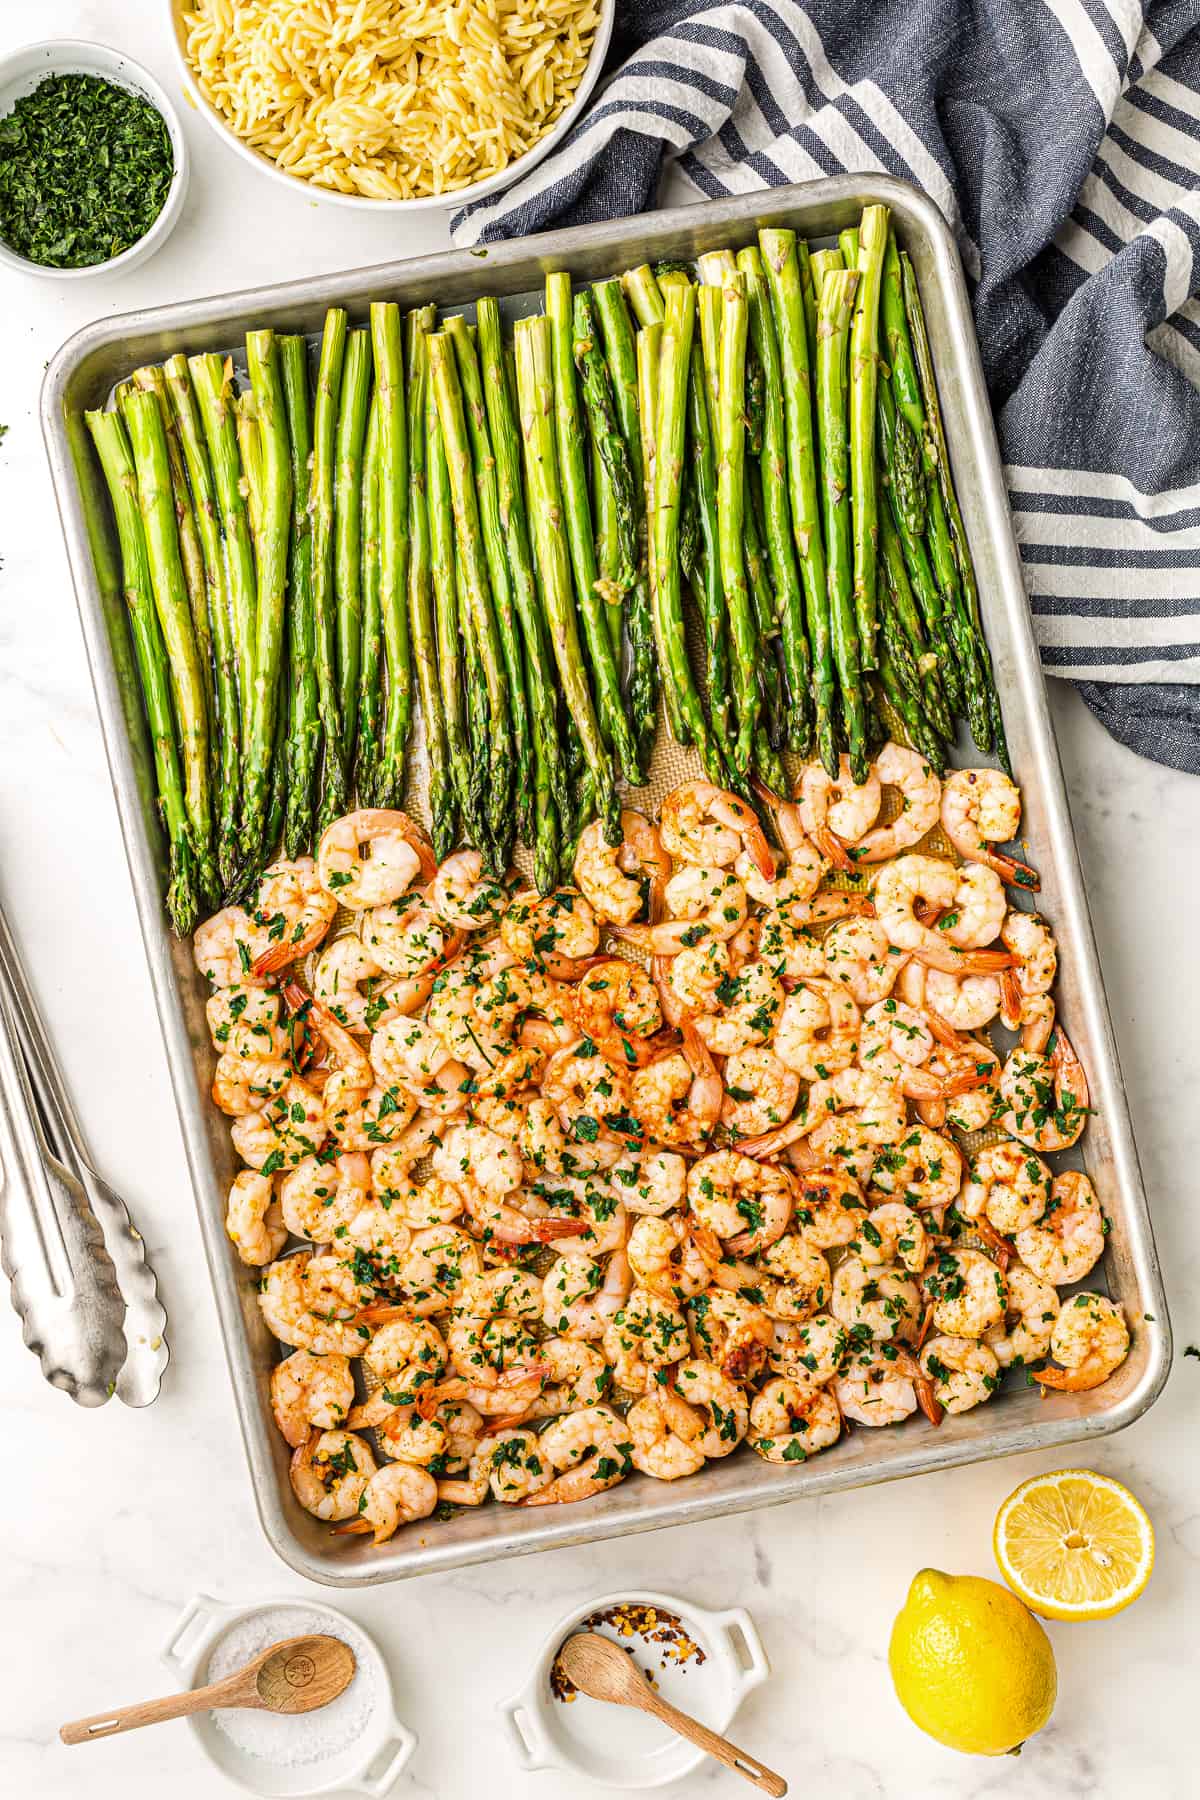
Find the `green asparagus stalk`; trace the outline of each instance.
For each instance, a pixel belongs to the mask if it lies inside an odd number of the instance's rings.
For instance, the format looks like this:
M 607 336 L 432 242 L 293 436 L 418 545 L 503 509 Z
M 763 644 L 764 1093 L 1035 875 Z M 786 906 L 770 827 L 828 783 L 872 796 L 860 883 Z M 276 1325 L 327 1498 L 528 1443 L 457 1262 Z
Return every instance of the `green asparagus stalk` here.
M 655 583 L 653 593 L 655 634 L 666 692 L 674 696 L 674 704 L 710 778 L 722 783 L 724 771 L 700 703 L 688 659 L 682 607 L 679 550 L 680 502 L 684 461 L 691 355 L 695 323 L 696 289 L 689 283 L 669 286 L 665 296 L 665 319 L 660 338 L 653 497 L 650 522 L 654 540 Z M 646 333 L 640 333 L 639 354 Z
M 155 603 L 133 458 L 120 414 L 90 411 L 85 415 L 108 486 L 121 549 L 124 593 L 153 751 L 158 796 L 168 844 L 168 884 L 165 904 L 175 932 L 183 938 L 191 932 L 198 916 L 194 862 L 176 744 L 170 670 Z
M 252 543 L 256 553 L 259 535 L 262 529 L 264 476 L 262 450 L 256 400 L 252 391 L 247 390 L 235 395 L 233 402 L 235 432 L 242 470 L 242 479 Z
M 619 511 L 609 475 L 596 449 L 594 436 L 589 427 L 588 436 L 592 510 L 599 591 L 604 602 L 604 615 L 619 677 L 623 661 L 623 617 L 625 589 L 621 585 L 624 553 Z
M 522 479 L 522 445 L 514 398 L 507 375 L 499 308 L 494 298 L 486 297 L 477 302 L 478 347 L 495 470 L 500 522 L 519 623 L 535 755 L 541 759 L 537 778 L 548 780 L 554 815 L 565 820 L 570 817 L 571 797 L 556 716 L 557 680 L 547 627 L 539 595 Z M 539 821 L 535 818 L 535 849 Z
M 908 425 L 915 442 L 920 445 L 925 429 L 924 408 L 906 315 L 900 257 L 894 232 L 889 232 L 885 253 L 880 305 L 885 358 L 888 364 L 895 403 Z
M 379 785 L 384 668 L 381 605 L 380 512 L 380 412 L 378 388 L 370 402 L 362 460 L 362 477 L 360 486 L 361 600 L 361 671 L 356 703 L 357 717 L 354 772 L 359 806 L 370 807 L 382 804 Z
M 312 565 L 318 710 L 325 745 L 317 816 L 320 828 L 346 810 L 349 803 L 349 769 L 342 727 L 337 669 L 337 625 L 333 578 L 337 424 L 347 336 L 347 317 L 344 309 L 334 308 L 326 313 L 319 356 L 314 409 L 312 461 L 309 505 L 312 523 Z
M 256 542 L 257 604 L 253 680 L 246 715 L 243 772 L 243 813 L 240 847 L 243 866 L 250 871 L 261 858 L 265 815 L 269 804 L 279 688 L 283 657 L 292 503 L 291 453 L 278 349 L 272 330 L 255 330 L 247 334 L 247 360 L 257 416 L 255 436 L 261 467 Z
M 243 744 L 252 687 L 257 597 L 253 549 L 234 420 L 232 364 L 212 352 L 190 357 L 188 364 L 199 406 L 217 500 L 229 608 L 237 654 L 237 671 Z
M 490 720 L 487 681 L 479 649 L 463 564 L 460 559 L 455 570 L 459 630 L 462 641 L 465 716 L 469 749 L 469 799 L 467 813 L 473 823 L 476 847 L 481 852 L 486 867 L 496 872 L 507 865 L 507 849 L 497 845 L 494 835 L 494 823 L 488 794 L 489 772 L 489 752 L 488 747 Z
M 361 582 L 362 466 L 372 378 L 372 332 L 361 330 L 348 333 L 344 360 L 335 445 L 336 466 L 334 502 L 334 582 L 339 713 L 346 770 L 353 766 L 361 664 L 362 595 Z M 380 428 L 380 600 L 382 617 L 385 588 L 395 606 L 398 582 L 400 608 L 403 613 L 403 571 L 396 573 L 397 540 L 393 537 L 390 568 L 384 544 L 383 512 L 404 512 L 404 485 L 397 500 L 392 487 L 397 482 L 406 485 L 407 471 L 404 445 L 402 381 L 397 373 L 395 387 L 387 389 L 381 379 Z M 398 450 L 395 439 L 395 414 L 398 406 L 401 418 Z M 389 322 L 399 334 L 398 312 L 393 305 Z M 385 429 L 389 432 L 390 460 L 385 454 Z
M 840 248 L 826 248 L 813 253 L 810 260 L 811 273 L 819 311 L 820 301 L 825 279 L 830 274 L 842 271 L 845 266 Z
M 625 273 L 620 281 L 638 326 L 643 329 L 664 322 L 665 312 L 663 298 L 653 271 L 647 263 Z
M 287 797 L 287 745 L 290 726 L 291 696 L 285 679 L 281 675 L 279 699 L 276 709 L 275 739 L 272 751 L 270 793 L 262 837 L 265 860 L 273 860 L 280 846 L 284 827 Z M 284 642 L 284 655 L 285 665 L 288 657 L 290 633 L 285 619 Z
M 787 736 L 790 749 L 807 754 L 811 739 L 810 701 L 812 672 L 805 618 L 805 602 L 796 561 L 789 490 L 788 453 L 781 356 L 771 312 L 763 255 L 757 247 L 744 249 L 738 256 L 738 266 L 746 280 L 750 332 L 764 379 L 762 452 L 760 459 L 764 533 L 778 606 L 780 637 L 789 695 Z
M 859 263 L 860 235 L 858 228 L 850 227 L 842 230 L 838 235 L 838 243 L 843 259 L 845 268 L 858 271 Z
M 214 662 L 212 730 L 215 738 L 216 785 L 214 798 L 216 853 L 223 897 L 231 897 L 237 881 L 241 726 L 238 693 L 237 648 L 228 602 L 228 587 L 220 516 L 200 412 L 186 357 L 178 352 L 164 366 L 168 393 L 185 461 L 203 559 L 209 624 Z
M 516 368 L 530 516 L 549 634 L 564 696 L 582 745 L 585 760 L 593 782 L 595 801 L 608 842 L 620 842 L 619 804 L 610 761 L 592 703 L 582 659 L 571 596 L 571 573 L 563 532 L 563 502 L 558 477 L 553 420 L 555 402 L 554 371 L 549 320 L 541 317 L 518 320 L 515 333 Z
M 371 329 L 380 411 L 380 604 L 386 668 L 386 699 L 377 788 L 384 804 L 397 807 L 404 793 L 405 757 L 412 724 L 412 649 L 409 627 L 408 570 L 411 551 L 409 512 L 410 484 L 410 451 L 403 376 L 404 363 L 399 310 L 391 302 L 371 305 Z
M 745 470 L 745 559 L 748 584 L 759 645 L 758 670 L 760 693 L 760 729 L 773 750 L 782 749 L 787 737 L 787 718 L 783 674 L 779 653 L 780 637 L 776 601 L 770 578 L 759 473 L 756 462 L 751 458 Z
M 482 541 L 508 689 L 515 761 L 514 807 L 518 836 L 528 844 L 533 838 L 535 777 L 531 720 L 526 687 L 521 634 L 499 501 L 497 474 L 478 356 L 466 320 L 459 314 L 447 321 L 445 328 L 455 347 L 466 422 L 474 459 L 474 474 Z
M 905 254 L 902 258 L 904 293 L 928 427 L 927 440 L 931 443 L 938 493 L 945 507 L 972 635 L 975 660 L 985 695 L 988 728 L 985 735 L 991 739 L 1004 769 L 1012 775 L 1001 706 L 982 619 L 979 591 L 964 523 L 954 487 L 930 348 L 919 291 L 910 259 Z M 978 747 L 985 750 L 988 746 L 977 732 L 969 710 L 968 715 Z M 968 681 L 968 705 L 971 699 L 971 687 Z
M 875 640 L 877 627 L 878 499 L 876 480 L 876 396 L 879 353 L 879 301 L 889 216 L 887 206 L 871 205 L 864 209 L 855 244 L 856 262 L 858 277 L 850 345 L 850 446 L 854 571 L 854 603 L 861 668 L 875 667 Z
M 288 335 L 278 338 L 292 473 L 292 508 L 288 610 L 289 700 L 286 754 L 285 854 L 294 859 L 312 848 L 314 791 L 322 738 L 316 666 L 316 621 L 314 604 L 312 522 L 309 499 L 312 442 L 309 405 L 307 344 L 301 335 Z
M 558 819 L 552 797 L 549 771 L 540 740 L 535 737 L 535 820 L 533 850 L 534 858 L 534 880 L 540 895 L 549 895 L 559 883 Z
M 816 344 L 817 300 L 809 244 L 803 239 L 796 240 L 794 233 L 760 230 L 759 241 L 765 260 L 770 264 L 771 256 L 766 243 L 778 239 L 791 239 L 795 245 L 804 321 L 808 368 L 815 368 Z
M 693 336 L 688 386 L 688 421 L 687 442 L 702 541 L 699 586 L 692 584 L 701 609 L 705 637 L 708 710 L 713 736 L 723 760 L 732 768 L 733 758 L 728 620 L 721 574 L 716 462 L 702 347 Z M 697 297 L 701 302 L 710 290 L 701 288 Z
M 210 775 L 215 783 L 218 773 L 215 671 L 205 564 L 178 423 L 168 388 L 165 369 L 152 365 L 136 369 L 132 378 L 135 387 L 156 393 L 163 419 L 179 543 L 180 558 L 187 590 L 193 631 L 203 684 L 209 737 Z
M 780 358 L 780 379 L 783 392 L 786 458 L 792 527 L 798 554 L 812 667 L 812 684 L 817 752 L 827 772 L 836 777 L 839 763 L 834 722 L 836 680 L 833 662 L 825 552 L 822 534 L 818 447 L 813 412 L 813 381 L 816 365 L 809 352 L 803 270 L 809 267 L 809 287 L 813 283 L 806 250 L 803 262 L 798 254 L 795 232 L 764 228 L 759 235 Z
M 429 305 L 409 313 L 405 320 L 409 463 L 409 515 L 410 545 L 408 579 L 410 637 L 424 722 L 429 768 L 429 796 L 434 849 L 440 860 L 453 850 L 457 824 L 454 787 L 450 772 L 446 726 L 439 683 L 428 496 L 426 413 L 429 384 L 428 353 L 424 335 L 435 326 L 436 307 Z
M 913 685 L 932 724 L 951 743 L 955 735 L 953 721 L 947 707 L 938 676 L 939 661 L 936 652 L 929 648 L 909 579 L 900 539 L 890 507 L 885 504 L 880 513 L 881 578 L 884 582 L 890 607 L 906 642 L 910 646 L 920 677 L 919 682 Z M 893 661 L 900 667 L 903 658 L 893 654 Z
M 488 724 L 486 810 L 490 839 L 492 873 L 503 875 L 514 834 L 511 808 L 513 763 L 508 724 L 509 695 L 503 653 L 492 608 L 472 460 L 453 341 L 445 332 L 427 334 L 430 369 L 445 452 L 453 505 L 459 569 L 471 622 L 472 640 L 486 691 Z
M 901 466 L 900 458 L 905 454 L 899 438 L 901 428 L 907 432 L 907 445 L 913 446 L 911 430 L 895 406 L 889 381 L 881 379 L 878 390 L 877 429 L 880 461 L 888 503 L 884 509 L 892 519 L 901 544 L 904 563 L 929 642 L 938 660 L 940 682 L 950 706 L 959 711 L 963 709 L 963 689 L 941 596 L 922 537 L 912 528 L 924 505 L 924 475 L 919 467 L 917 473 L 921 488 L 921 503 L 915 508 L 905 489 L 911 473 Z
M 615 397 L 600 340 L 593 298 L 586 288 L 576 293 L 573 306 L 573 349 L 580 380 L 595 462 L 601 466 L 611 493 L 619 558 L 616 570 L 610 577 L 624 596 L 636 578 L 638 503 L 635 476 L 617 413 Z
M 852 772 L 856 782 L 865 781 L 868 769 L 866 710 L 859 669 L 853 600 L 853 558 L 850 494 L 847 361 L 849 333 L 857 275 L 849 271 L 831 271 L 820 286 L 818 320 L 817 406 L 821 446 L 822 492 L 832 644 Z
M 445 727 L 450 778 L 465 834 L 477 848 L 482 844 L 484 833 L 472 776 L 472 761 L 465 709 L 462 641 L 459 631 L 452 497 L 432 381 L 427 381 L 425 416 L 426 484 L 439 695 Z
M 636 740 L 624 709 L 617 667 L 604 615 L 604 602 L 599 592 L 573 352 L 571 279 L 566 273 L 552 273 L 546 277 L 546 316 L 549 321 L 554 383 L 556 445 L 565 523 L 578 607 L 589 654 L 600 722 L 627 780 L 637 784 L 641 779 Z
M 760 708 L 759 643 L 745 563 L 745 362 L 748 331 L 748 313 L 745 278 L 736 272 L 726 275 L 722 290 L 717 428 L 719 452 L 717 475 L 721 573 L 730 619 L 737 732 L 734 745 L 734 767 L 744 776 L 748 771 Z
M 892 382 L 882 374 L 878 384 L 878 428 L 884 478 L 890 490 L 893 506 L 907 536 L 916 539 L 923 535 L 927 521 L 926 491 L 920 450 L 906 418 L 896 408 Z
M 881 648 L 878 677 L 887 701 L 903 725 L 903 734 L 909 742 L 929 763 L 935 773 L 941 776 L 946 770 L 945 752 L 940 739 L 923 713 L 919 703 L 902 681 L 885 644 Z
M 176 722 L 189 837 L 197 883 L 197 897 L 215 905 L 220 897 L 220 883 L 212 853 L 208 731 L 203 682 L 192 627 L 190 605 L 180 556 L 164 423 L 157 395 L 134 388 L 122 400 L 121 410 L 131 447 L 151 584 L 167 661 Z

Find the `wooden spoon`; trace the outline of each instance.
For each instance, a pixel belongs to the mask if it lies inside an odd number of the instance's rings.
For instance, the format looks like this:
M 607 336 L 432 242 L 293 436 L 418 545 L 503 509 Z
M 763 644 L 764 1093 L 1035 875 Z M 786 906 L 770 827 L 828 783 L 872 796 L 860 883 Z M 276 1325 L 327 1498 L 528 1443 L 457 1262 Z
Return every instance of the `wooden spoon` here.
M 595 1632 L 583 1632 L 572 1635 L 561 1648 L 557 1661 L 571 1682 L 581 1691 L 598 1700 L 635 1707 L 651 1715 L 771 1796 L 786 1796 L 788 1782 L 724 1738 L 657 1695 L 627 1653 L 617 1643 Z
M 355 1655 L 347 1644 L 331 1635 L 309 1635 L 290 1638 L 273 1645 L 231 1675 L 205 1686 L 62 1725 L 59 1735 L 65 1744 L 76 1744 L 215 1708 L 232 1707 L 259 1709 L 286 1714 L 306 1713 L 325 1706 L 344 1691 L 355 1674 Z

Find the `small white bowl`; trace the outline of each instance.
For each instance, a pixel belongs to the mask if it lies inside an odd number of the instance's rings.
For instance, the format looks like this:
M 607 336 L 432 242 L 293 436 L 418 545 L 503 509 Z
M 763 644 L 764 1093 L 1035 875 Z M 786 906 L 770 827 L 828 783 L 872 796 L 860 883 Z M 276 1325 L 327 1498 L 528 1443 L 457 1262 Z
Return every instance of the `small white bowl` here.
M 642 1670 L 653 1674 L 663 1697 L 721 1734 L 727 1731 L 745 1695 L 768 1679 L 770 1666 L 757 1631 L 748 1613 L 742 1608 L 713 1612 L 672 1596 L 637 1589 L 603 1597 L 563 1616 L 549 1634 L 530 1678 L 520 1692 L 498 1706 L 508 1746 L 522 1770 L 560 1767 L 614 1788 L 642 1790 L 664 1786 L 691 1773 L 706 1760 L 704 1753 L 654 1719 L 629 1707 L 595 1701 L 580 1693 L 568 1703 L 553 1697 L 549 1674 L 563 1641 L 593 1615 L 617 1606 L 650 1605 L 679 1619 L 689 1637 L 702 1648 L 706 1660 L 661 1666 L 657 1647 L 638 1638 L 623 1639 L 609 1626 L 595 1627 L 604 1635 L 634 1649 L 634 1659 Z
M 403 200 L 391 200 L 341 193 L 292 174 L 244 142 L 207 98 L 186 55 L 182 19 L 189 0 L 165 0 L 170 14 L 171 35 L 182 77 L 197 111 L 244 161 L 295 191 L 303 192 L 314 200 L 351 208 L 388 213 L 408 213 L 431 210 L 455 210 L 506 189 L 534 168 L 562 142 L 582 113 L 599 79 L 613 30 L 617 0 L 601 0 L 601 14 L 592 48 L 572 103 L 549 132 L 531 148 L 501 171 L 452 192 Z
M 184 1688 L 204 1683 L 213 1651 L 228 1632 L 245 1619 L 278 1608 L 298 1609 L 321 1616 L 331 1634 L 346 1626 L 369 1650 L 377 1702 L 367 1724 L 355 1742 L 339 1753 L 303 1764 L 283 1764 L 247 1752 L 234 1743 L 207 1712 L 189 1717 L 188 1723 L 208 1759 L 232 1782 L 249 1794 L 291 1800 L 312 1800 L 316 1796 L 349 1791 L 379 1799 L 388 1794 L 416 1748 L 418 1738 L 396 1718 L 389 1670 L 379 1649 L 362 1625 L 330 1606 L 304 1598 L 284 1597 L 237 1608 L 202 1594 L 193 1597 L 178 1618 L 160 1652 L 163 1661 Z
M 126 271 L 145 261 L 166 241 L 182 212 L 189 176 L 188 151 L 178 113 L 162 87 L 144 67 L 126 54 L 103 44 L 83 40 L 61 39 L 27 45 L 0 60 L 0 119 L 7 115 L 19 99 L 32 92 L 48 75 L 93 74 L 146 99 L 163 117 L 171 141 L 174 164 L 172 179 L 161 212 L 143 237 L 119 255 L 104 262 L 73 268 L 49 267 L 21 256 L 0 239 L 0 266 L 42 277 L 71 280 Z

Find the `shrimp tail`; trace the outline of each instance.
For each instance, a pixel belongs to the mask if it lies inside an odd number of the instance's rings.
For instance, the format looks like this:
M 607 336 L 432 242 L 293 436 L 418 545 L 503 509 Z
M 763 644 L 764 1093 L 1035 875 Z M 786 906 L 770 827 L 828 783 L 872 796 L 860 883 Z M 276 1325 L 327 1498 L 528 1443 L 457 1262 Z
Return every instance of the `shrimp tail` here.
M 994 851 L 990 851 L 977 859 L 985 862 L 1007 885 L 1016 886 L 1030 892 L 1040 891 L 1040 877 L 1032 867 L 1019 860 Z
M 1047 1368 L 1032 1372 L 1031 1379 L 1044 1389 L 1048 1388 L 1066 1392 L 1088 1391 L 1102 1384 L 1111 1372 L 1102 1365 L 1090 1368 L 1086 1363 L 1075 1369 Z
M 914 959 L 926 966 L 957 976 L 990 974 L 1013 968 L 1016 959 L 1007 951 L 985 950 L 962 951 L 949 944 L 923 944 L 911 952 Z
M 922 1374 L 914 1378 L 914 1389 L 920 1409 L 933 1427 L 939 1427 L 944 1417 L 944 1409 L 935 1396 L 933 1383 L 930 1378 Z
M 331 1527 L 331 1535 L 367 1534 L 372 1533 L 375 1529 L 369 1521 L 363 1518 L 357 1518 Z

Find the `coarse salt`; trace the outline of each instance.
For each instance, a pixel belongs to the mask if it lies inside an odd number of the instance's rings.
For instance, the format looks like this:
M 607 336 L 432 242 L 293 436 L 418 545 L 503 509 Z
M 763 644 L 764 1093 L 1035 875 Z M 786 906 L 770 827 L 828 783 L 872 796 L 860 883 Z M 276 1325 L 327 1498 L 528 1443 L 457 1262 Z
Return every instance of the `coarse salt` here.
M 284 1715 L 257 1709 L 221 1708 L 210 1715 L 216 1727 L 242 1752 L 280 1766 L 298 1766 L 323 1761 L 340 1754 L 360 1739 L 370 1722 L 378 1697 L 376 1653 L 368 1640 L 348 1622 L 299 1605 L 292 1607 L 272 1607 L 239 1620 L 215 1645 L 209 1657 L 206 1680 L 215 1682 L 231 1674 L 281 1640 L 307 1635 L 328 1634 L 346 1643 L 355 1655 L 355 1674 L 346 1689 L 328 1705 L 305 1714 Z

